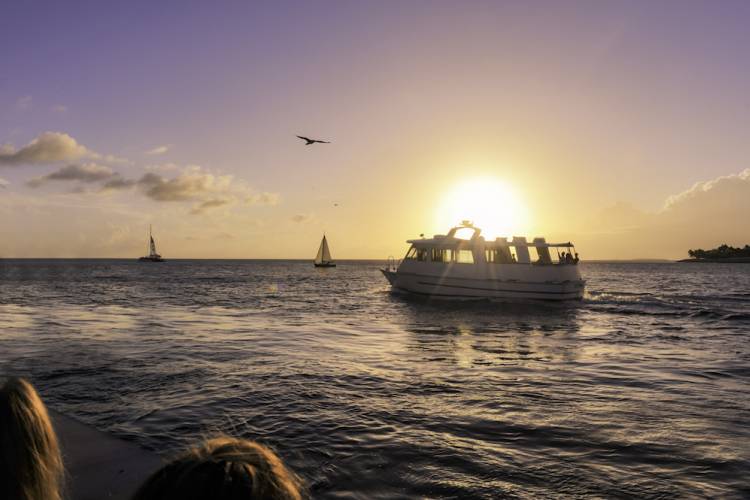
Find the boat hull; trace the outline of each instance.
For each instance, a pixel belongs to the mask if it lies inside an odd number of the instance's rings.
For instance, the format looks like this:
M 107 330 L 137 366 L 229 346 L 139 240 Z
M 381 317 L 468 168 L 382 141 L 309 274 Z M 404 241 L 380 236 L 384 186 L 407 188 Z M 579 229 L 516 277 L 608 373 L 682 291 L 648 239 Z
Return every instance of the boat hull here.
M 585 283 L 576 273 L 564 272 L 557 276 L 549 276 L 550 273 L 532 273 L 524 279 L 497 276 L 489 277 L 463 276 L 447 273 L 440 275 L 426 273 L 395 271 L 382 269 L 383 274 L 395 290 L 444 299 L 481 299 L 518 300 L 548 300 L 553 301 L 580 300 L 583 296 Z
M 166 260 L 160 257 L 140 257 L 138 260 L 141 262 L 163 262 Z
M 336 267 L 336 264 L 334 263 L 314 263 L 314 266 L 317 268 L 329 268 Z

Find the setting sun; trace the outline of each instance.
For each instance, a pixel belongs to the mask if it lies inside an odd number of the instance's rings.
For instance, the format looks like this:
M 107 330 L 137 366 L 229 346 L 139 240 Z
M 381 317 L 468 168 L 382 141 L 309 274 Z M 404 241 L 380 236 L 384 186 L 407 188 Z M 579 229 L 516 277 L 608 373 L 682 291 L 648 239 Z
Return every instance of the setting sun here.
M 470 220 L 483 231 L 483 235 L 487 238 L 494 238 L 498 236 L 524 235 L 527 231 L 529 221 L 528 212 L 522 197 L 518 195 L 514 187 L 498 179 L 490 177 L 482 177 L 467 180 L 458 184 L 445 194 L 436 213 L 436 226 L 444 230 L 464 220 Z

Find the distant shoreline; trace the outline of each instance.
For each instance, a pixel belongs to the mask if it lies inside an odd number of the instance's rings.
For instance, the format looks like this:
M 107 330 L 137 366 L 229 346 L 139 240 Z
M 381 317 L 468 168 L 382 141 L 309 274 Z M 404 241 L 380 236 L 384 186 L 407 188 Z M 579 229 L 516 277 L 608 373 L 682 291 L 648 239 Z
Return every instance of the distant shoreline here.
M 138 258 L 128 257 L 4 257 L 0 256 L 0 262 L 5 261 L 129 261 L 135 263 L 139 263 Z M 246 261 L 269 262 L 305 262 L 312 263 L 313 259 L 309 258 L 170 258 L 165 262 L 210 261 Z M 582 259 L 580 263 L 614 263 L 625 264 L 629 263 L 638 264 L 667 264 L 681 262 L 673 259 L 659 258 L 638 258 L 636 259 Z M 343 263 L 385 263 L 389 259 L 381 258 L 362 258 L 360 259 L 336 259 L 336 262 Z M 687 261 L 694 262 L 694 260 L 684 259 Z M 703 260 L 700 262 L 708 262 L 708 260 Z
M 750 258 L 746 257 L 726 257 L 728 258 L 700 259 L 683 259 L 676 261 L 682 263 L 750 263 Z

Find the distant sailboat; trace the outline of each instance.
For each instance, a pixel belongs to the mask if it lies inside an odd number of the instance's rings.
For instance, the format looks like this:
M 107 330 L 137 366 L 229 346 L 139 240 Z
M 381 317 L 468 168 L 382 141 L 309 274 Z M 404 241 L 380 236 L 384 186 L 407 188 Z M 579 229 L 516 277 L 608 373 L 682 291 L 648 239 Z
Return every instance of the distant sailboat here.
M 336 267 L 336 264 L 332 260 L 326 237 L 324 235 L 321 242 L 319 249 L 315 258 L 314 263 L 315 267 Z
M 149 252 L 148 256 L 139 257 L 139 261 L 156 262 L 163 262 L 164 260 L 161 255 L 157 253 L 155 243 L 152 234 L 151 226 L 149 226 Z

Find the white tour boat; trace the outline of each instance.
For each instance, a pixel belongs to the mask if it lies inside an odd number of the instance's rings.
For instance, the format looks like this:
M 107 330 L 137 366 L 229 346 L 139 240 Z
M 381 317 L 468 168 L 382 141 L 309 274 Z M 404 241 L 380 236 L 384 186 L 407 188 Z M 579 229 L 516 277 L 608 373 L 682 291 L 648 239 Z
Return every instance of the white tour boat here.
M 463 221 L 460 226 L 452 228 L 447 235 L 436 235 L 428 240 L 424 238 L 407 241 L 411 246 L 403 260 L 398 264 L 392 260 L 382 271 L 394 290 L 404 291 L 428 296 L 450 298 L 476 298 L 563 300 L 582 299 L 584 291 L 584 282 L 579 271 L 577 254 L 572 243 L 547 243 L 544 238 L 536 238 L 530 243 L 523 237 L 503 238 L 487 241 L 480 235 L 481 230 L 468 221 Z M 457 237 L 457 232 L 473 232 L 467 239 Z M 552 250 L 557 254 L 553 261 Z

